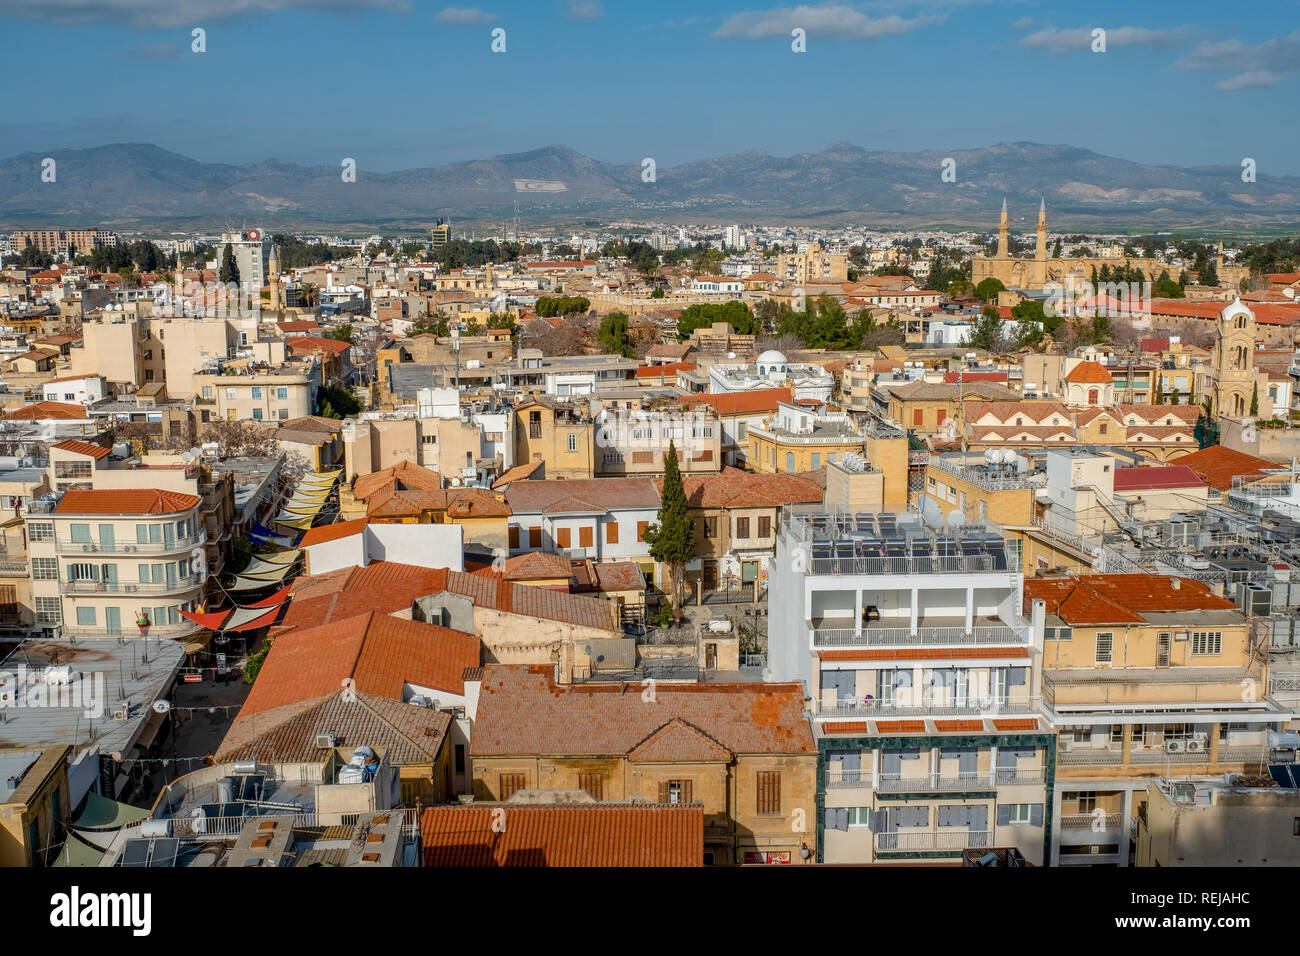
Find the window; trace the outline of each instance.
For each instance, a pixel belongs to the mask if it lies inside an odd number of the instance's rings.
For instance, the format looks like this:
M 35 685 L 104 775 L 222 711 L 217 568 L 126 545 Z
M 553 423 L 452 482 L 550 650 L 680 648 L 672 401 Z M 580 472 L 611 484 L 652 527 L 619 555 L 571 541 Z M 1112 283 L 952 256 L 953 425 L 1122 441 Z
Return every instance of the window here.
M 262 399 L 263 395 L 261 386 L 251 386 L 251 399 Z
M 526 788 L 526 776 L 520 772 L 512 774 L 499 774 L 498 800 L 507 801 L 516 791 Z
M 214 398 L 214 391 L 212 385 L 206 385 L 202 387 L 202 399 L 211 400 Z
M 46 623 L 57 624 L 62 621 L 60 599 L 56 597 L 35 597 L 35 603 L 36 619 L 38 623 Z
M 285 400 L 288 398 L 288 387 L 277 387 L 276 392 L 276 396 L 278 399 Z
M 716 516 L 709 516 L 704 518 L 704 536 L 706 539 L 717 538 L 717 520 Z
M 603 800 L 603 775 L 596 773 L 583 773 L 579 775 L 579 789 L 586 791 L 592 798 L 598 801 Z
M 83 605 L 76 608 L 76 618 L 78 626 L 93 627 L 96 623 L 96 608 L 92 606 L 87 606 Z
M 820 453 L 812 453 L 811 458 L 811 470 L 816 470 L 820 468 L 821 464 L 821 458 Z
M 693 780 L 689 779 L 673 779 L 659 783 L 659 802 L 664 804 L 693 803 Z
M 764 539 L 771 536 L 771 518 L 768 516 L 760 516 L 758 519 L 758 537 Z
M 563 549 L 568 549 L 571 545 L 571 529 L 564 527 L 556 530 L 556 540 L 559 547 Z
M 1096 636 L 1096 652 L 1095 659 L 1096 663 L 1111 663 L 1113 654 L 1113 633 L 1098 633 Z
M 287 420 L 289 415 L 289 410 L 286 408 L 282 408 L 277 411 L 277 418 L 282 421 Z
M 748 517 L 736 518 L 736 525 L 735 536 L 741 539 L 748 538 L 750 521 Z
M 70 525 L 71 542 L 75 543 L 91 543 L 90 526 L 88 523 L 74 523 Z
M 433 445 L 437 445 L 437 437 L 436 433 L 431 435 L 424 435 L 421 440 L 423 444 Z
M 87 478 L 92 476 L 92 464 L 87 461 L 57 461 L 55 465 L 55 477 L 59 479 L 72 478 Z
M 508 529 L 508 545 L 510 549 L 515 550 L 519 549 L 519 542 L 520 538 L 518 526 L 510 526 Z
M 593 528 L 589 526 L 584 526 L 579 529 L 579 546 L 583 548 L 590 548 L 593 544 Z
M 1220 655 L 1222 650 L 1221 644 L 1222 636 L 1221 632 L 1191 632 L 1191 654 L 1196 655 Z
M 1008 823 L 1012 825 L 1019 824 L 1026 824 L 1030 822 L 1031 804 L 1011 804 L 1006 807 Z
M 1079 792 L 1077 796 L 1078 804 L 1078 808 L 1077 812 L 1081 814 L 1091 814 L 1097 809 L 1097 792 Z
M 1068 627 L 1047 627 L 1044 634 L 1045 638 L 1049 640 L 1067 641 L 1072 639 L 1072 628 Z
M 619 540 L 618 525 L 617 521 L 611 521 L 606 524 L 606 544 L 617 544 Z
M 533 549 L 541 548 L 541 527 L 531 527 L 528 535 L 529 543 L 529 547 Z
M 260 408 L 254 408 L 252 411 L 252 415 L 253 419 L 257 420 L 261 420 L 263 417 L 263 410 Z
M 35 542 L 48 542 L 54 540 L 53 524 L 46 522 L 33 522 L 28 525 L 29 540 Z
M 226 392 L 226 400 L 235 400 L 237 396 L 237 389 L 233 387 L 227 387 Z
M 644 535 L 649 526 L 649 522 L 645 521 L 639 521 L 637 524 L 637 541 L 641 542 L 645 541 Z
M 1293 836 L 1300 836 L 1300 817 L 1294 817 L 1293 820 Z
M 577 449 L 577 433 L 569 433 L 567 437 L 567 448 L 569 452 L 575 452 Z
M 454 751 L 455 772 L 458 774 L 464 773 L 466 763 L 465 759 L 466 755 L 466 748 L 464 744 L 455 744 Z
M 761 814 L 781 814 L 781 799 L 780 795 L 781 781 L 781 772 L 765 771 L 756 773 L 756 813 Z
M 57 560 L 53 558 L 32 558 L 32 575 L 35 580 L 56 580 L 58 576 Z

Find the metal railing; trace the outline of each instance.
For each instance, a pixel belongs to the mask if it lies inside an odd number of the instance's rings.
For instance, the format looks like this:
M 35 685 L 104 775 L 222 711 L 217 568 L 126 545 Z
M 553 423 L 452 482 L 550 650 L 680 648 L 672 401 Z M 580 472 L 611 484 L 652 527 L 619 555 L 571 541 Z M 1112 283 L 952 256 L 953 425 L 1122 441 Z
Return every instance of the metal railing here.
M 69 538 L 60 537 L 56 539 L 56 552 L 62 554 L 129 554 L 133 553 L 148 554 L 165 553 L 192 549 L 206 544 L 207 537 L 205 530 L 170 542 L 104 542 L 100 540 L 84 541 L 75 541 Z
M 26 576 L 29 572 L 29 566 L 27 561 L 11 560 L 0 560 L 0 575 L 17 575 Z
M 138 582 L 81 580 L 60 582 L 63 593 L 78 594 L 155 594 L 170 593 L 194 589 L 202 585 L 205 576 L 194 574 L 189 574 L 171 581 L 159 583 L 142 583 Z
M 134 624 L 125 624 L 118 628 L 82 626 L 64 624 L 62 632 L 66 638 L 110 638 L 121 637 L 134 639 L 169 638 L 187 636 L 201 629 L 200 625 L 186 621 L 178 624 L 151 625 L 142 631 Z
M 935 831 L 923 830 L 904 830 L 875 834 L 875 847 L 880 851 L 925 850 L 958 850 L 989 847 L 993 845 L 993 831 L 981 830 L 952 829 Z
M 826 557 L 812 556 L 807 562 L 811 575 L 858 575 L 891 576 L 914 574 L 1005 573 L 1015 573 L 1019 571 L 1018 556 L 1013 548 L 1003 548 L 1001 552 L 1003 566 L 995 566 L 993 554 L 945 556 L 918 555 L 889 557 Z
M 1119 828 L 1121 820 L 1121 813 L 1105 813 L 1101 814 L 1089 813 L 1077 813 L 1075 814 L 1063 814 L 1060 819 L 1061 830 L 1091 830 L 1098 833 L 1103 830 Z
M 993 472 L 981 470 L 979 466 L 972 468 L 958 462 L 946 460 L 944 456 L 933 456 L 929 457 L 929 465 L 946 474 L 988 491 L 1031 489 L 1046 486 L 1047 479 L 1045 473 L 1035 473 L 1020 475 Z
M 998 645 L 1021 642 L 1022 636 L 1016 629 L 1005 625 L 976 625 L 969 629 L 958 626 L 927 627 L 919 625 L 914 632 L 908 627 L 865 627 L 860 631 L 850 628 L 813 628 L 813 647 L 883 646 Z
M 1015 697 L 983 697 L 972 695 L 963 702 L 905 703 L 889 700 L 850 698 L 826 704 L 815 698 L 809 702 L 811 714 L 822 717 L 863 717 L 890 719 L 911 716 L 959 716 L 964 715 L 997 716 L 1037 713 L 1043 699 L 1037 696 Z
M 882 773 L 874 775 L 870 769 L 856 770 L 828 770 L 826 780 L 827 789 L 839 789 L 868 787 L 882 792 L 939 791 L 957 791 L 971 789 L 984 789 L 998 785 L 1043 783 L 1046 777 L 1042 768 L 1021 769 L 995 768 L 997 769 L 959 773 L 955 775 L 923 774 L 908 776 L 898 773 Z
M 1212 761 L 1208 743 L 1201 750 L 1172 752 L 1163 748 L 1135 749 L 1130 752 L 1129 765 L 1204 764 L 1215 762 L 1222 764 L 1250 764 L 1267 762 L 1270 753 L 1265 747 L 1220 747 L 1216 760 Z M 1103 748 L 1087 748 L 1058 751 L 1058 764 L 1062 766 L 1115 766 L 1124 764 L 1122 751 L 1118 748 L 1107 747 Z

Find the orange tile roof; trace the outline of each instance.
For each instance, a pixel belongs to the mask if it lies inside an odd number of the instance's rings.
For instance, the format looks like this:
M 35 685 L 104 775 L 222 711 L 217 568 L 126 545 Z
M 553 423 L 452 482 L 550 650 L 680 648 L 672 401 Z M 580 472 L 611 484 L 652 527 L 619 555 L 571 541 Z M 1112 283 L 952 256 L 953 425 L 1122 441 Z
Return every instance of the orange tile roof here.
M 688 396 L 682 400 L 689 404 L 706 404 L 715 408 L 720 416 L 731 415 L 754 415 L 766 411 L 776 411 L 780 402 L 791 402 L 792 392 L 789 388 L 775 388 L 732 393 L 724 393 Z
M 544 467 L 543 462 L 537 461 L 515 466 L 502 473 L 492 485 L 493 490 L 506 487 L 514 481 L 527 479 Z
M 4 415 L 3 418 L 10 420 L 85 420 L 90 417 L 85 406 L 76 404 L 48 401 L 39 401 L 19 408 Z
M 52 447 L 101 460 L 111 454 L 111 449 L 81 441 L 73 440 L 66 440 L 55 443 Z
M 498 806 L 441 806 L 424 808 L 421 819 L 424 867 L 694 867 L 703 865 L 703 805 L 661 805 L 582 804 L 561 806 L 507 805 Z
M 409 489 L 428 490 L 436 491 L 441 489 L 441 477 L 437 472 L 407 460 L 402 460 L 393 466 L 366 475 L 358 476 L 353 483 L 353 493 L 358 500 L 365 500 L 380 489 L 401 487 Z
M 835 721 L 823 723 L 820 728 L 823 734 L 866 734 L 868 730 L 867 721 Z
M 651 365 L 638 367 L 635 373 L 637 379 L 658 379 L 662 377 L 666 379 L 672 379 L 677 372 L 693 370 L 697 367 L 694 363 L 679 362 L 657 365 Z
M 1113 377 L 1107 369 L 1095 361 L 1084 361 L 1075 366 L 1065 377 L 1064 381 L 1090 384 L 1113 383 Z
M 552 666 L 485 666 L 471 748 L 472 756 L 554 755 L 613 756 L 630 754 L 677 718 L 732 754 L 815 754 L 817 749 L 804 714 L 803 689 L 799 683 L 660 683 L 653 707 L 618 683 L 557 686 Z
M 300 547 L 309 547 L 361 533 L 368 523 L 367 517 L 310 528 L 305 532 L 300 542 Z
M 448 628 L 394 617 L 382 612 L 370 611 L 311 627 L 301 627 L 276 635 L 256 680 L 240 712 L 239 718 L 333 693 L 350 677 L 357 691 L 401 701 L 406 683 L 459 695 L 464 694 L 463 674 L 466 668 L 478 666 L 481 646 L 478 637 Z
M 1114 473 L 1114 488 L 1116 492 L 1181 488 L 1204 487 L 1205 483 L 1192 469 L 1180 463 L 1176 465 L 1117 468 Z
M 1214 488 L 1220 491 L 1231 490 L 1233 477 L 1237 475 L 1258 475 L 1264 469 L 1278 467 L 1276 463 L 1219 445 L 1213 445 L 1178 459 L 1178 464 L 1189 468 Z
M 312 336 L 292 337 L 285 342 L 289 350 L 295 354 L 322 351 L 337 355 L 346 351 L 351 347 L 348 343 L 326 337 Z
M 1143 613 L 1191 612 L 1207 610 L 1240 610 L 1236 604 L 1214 594 L 1205 584 L 1190 578 L 1140 573 L 1136 574 L 1092 574 L 1059 578 L 1027 579 L 1023 589 L 1025 602 L 1043 598 L 1048 613 L 1055 613 L 1069 625 L 1146 623 Z
M 924 733 L 926 728 L 924 720 L 914 720 L 912 721 L 876 721 L 877 730 L 881 733 Z
M 788 474 L 747 472 L 733 467 L 726 467 L 716 475 L 688 475 L 683 477 L 683 486 L 690 507 L 697 508 L 776 506 L 789 503 L 821 503 L 824 493 L 820 484 L 809 479 Z M 655 478 L 655 487 L 661 494 L 663 478 Z
M 76 515 L 132 515 L 177 513 L 186 511 L 198 505 L 201 499 L 192 495 L 155 489 L 68 489 L 63 495 L 54 513 Z
M 1001 731 L 1032 730 L 1039 730 L 1039 722 L 1035 719 L 994 719 L 993 722 L 995 728 Z
M 942 732 L 952 732 L 975 733 L 983 731 L 983 720 L 950 720 L 948 721 L 936 721 L 935 725 L 938 730 Z
M 916 648 L 845 650 L 823 650 L 817 652 L 820 659 L 827 661 L 869 661 L 916 660 L 1024 658 L 1029 656 L 1028 648 L 1021 647 L 951 647 L 947 648 Z

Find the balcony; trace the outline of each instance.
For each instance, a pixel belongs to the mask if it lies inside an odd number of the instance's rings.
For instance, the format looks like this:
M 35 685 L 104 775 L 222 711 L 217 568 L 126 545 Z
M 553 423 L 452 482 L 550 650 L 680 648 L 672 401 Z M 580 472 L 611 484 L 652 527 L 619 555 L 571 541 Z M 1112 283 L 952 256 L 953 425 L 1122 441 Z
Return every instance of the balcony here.
M 1119 828 L 1121 821 L 1121 813 L 1087 813 L 1065 814 L 1061 815 L 1061 829 L 1071 831 L 1089 830 L 1095 832 L 1100 832 Z
M 27 577 L 29 570 L 29 566 L 27 561 L 8 558 L 2 558 L 0 561 L 0 577 Z
M 857 575 L 880 576 L 987 573 L 1014 573 L 1019 570 L 1017 553 L 1011 548 L 994 548 L 986 553 L 955 555 L 903 555 L 888 557 L 856 556 L 823 556 L 815 550 L 807 561 L 809 573 L 815 575 Z
M 150 583 L 115 581 L 110 582 L 89 580 L 67 581 L 62 582 L 62 592 L 66 594 L 82 595 L 153 594 L 166 594 L 187 591 L 200 587 L 204 581 L 204 575 L 190 574 L 171 581 L 159 583 Z
M 1175 752 L 1162 748 L 1133 749 L 1130 754 L 1129 765 L 1162 766 L 1166 764 L 1208 764 L 1212 763 L 1208 744 L 1195 751 L 1182 750 Z M 1078 749 L 1058 749 L 1058 766 L 1123 766 L 1123 755 L 1120 747 L 1085 747 Z M 1218 753 L 1217 763 L 1221 765 L 1247 765 L 1268 762 L 1269 754 L 1268 748 L 1252 746 L 1220 746 Z
M 875 834 L 875 847 L 878 852 L 944 850 L 959 851 L 969 848 L 984 848 L 993 846 L 993 832 L 988 830 L 951 829 L 934 831 L 920 830 L 904 830 Z
M 1013 696 L 1001 697 L 972 695 L 966 699 L 953 702 L 915 703 L 869 698 L 846 698 L 827 704 L 815 698 L 808 703 L 811 711 L 815 717 L 857 717 L 888 720 L 907 717 L 980 716 L 988 717 L 1018 715 L 1036 715 L 1043 700 L 1036 696 Z
M 828 770 L 826 785 L 828 789 L 869 788 L 881 792 L 897 793 L 914 792 L 951 792 L 971 790 L 986 790 L 998 785 L 1023 784 L 1042 784 L 1045 778 L 1043 768 L 1021 769 L 1001 768 L 993 771 L 989 770 L 945 775 L 925 774 L 910 776 L 894 773 L 881 773 L 874 776 L 870 770 L 852 771 Z
M 177 624 L 151 625 L 142 634 L 139 628 L 132 625 L 112 629 L 105 627 L 81 626 L 66 623 L 62 627 L 62 635 L 67 638 L 119 638 L 173 639 L 189 636 L 202 629 L 199 625 L 186 621 Z
M 148 543 L 104 541 L 100 540 L 88 541 L 76 541 L 66 538 L 57 538 L 55 543 L 57 554 L 152 554 L 188 551 L 206 544 L 207 538 L 206 531 L 201 531 L 196 534 L 176 539 L 170 542 L 152 542 Z
M 1022 636 L 1016 629 L 1006 625 L 974 625 L 969 629 L 963 626 L 918 626 L 914 632 L 910 627 L 868 626 L 859 631 L 852 628 L 833 628 L 813 627 L 813 647 L 818 648 L 878 647 L 891 646 L 904 647 L 956 645 L 965 646 L 979 645 L 1000 646 L 1022 643 Z
M 1043 699 L 1048 706 L 1057 710 L 1066 707 L 1081 709 L 1111 707 L 1129 712 L 1178 709 L 1191 712 L 1240 705 L 1243 701 L 1243 687 L 1254 686 L 1260 695 L 1259 708 L 1266 708 L 1270 703 L 1262 696 L 1265 689 L 1262 668 L 1177 666 L 1156 668 L 1080 668 L 1076 670 L 1061 669 L 1045 671 L 1043 677 Z

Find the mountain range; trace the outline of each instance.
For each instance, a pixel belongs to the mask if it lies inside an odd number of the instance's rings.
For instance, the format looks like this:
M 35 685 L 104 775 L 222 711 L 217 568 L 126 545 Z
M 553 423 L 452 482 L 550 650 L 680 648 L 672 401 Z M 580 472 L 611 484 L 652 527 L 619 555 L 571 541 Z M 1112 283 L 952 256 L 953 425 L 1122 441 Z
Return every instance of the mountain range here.
M 438 217 L 497 228 L 518 209 L 521 224 L 637 219 L 673 222 L 851 224 L 889 228 L 965 226 L 993 229 L 1004 195 L 1014 217 L 1032 232 L 1040 198 L 1045 198 L 1052 230 L 1205 231 L 1222 234 L 1283 231 L 1300 225 L 1300 177 L 1258 174 L 1256 182 L 1243 182 L 1240 166 L 1185 168 L 1137 163 L 1070 146 L 1015 142 L 967 150 L 907 152 L 869 151 L 847 142 L 784 158 L 757 150 L 656 169 L 652 182 L 643 180 L 643 162 L 606 163 L 559 145 L 484 159 L 382 173 L 358 168 L 354 182 L 344 182 L 342 166 L 305 166 L 270 160 L 241 165 L 205 163 L 150 144 L 118 144 L 26 154 L 0 160 L 0 226 L 62 225 L 134 231 L 164 228 L 186 230 L 245 225 L 279 230 L 314 227 L 422 230 Z M 42 181 L 42 161 L 54 159 L 54 182 Z M 955 182 L 942 181 L 945 159 L 954 161 Z

